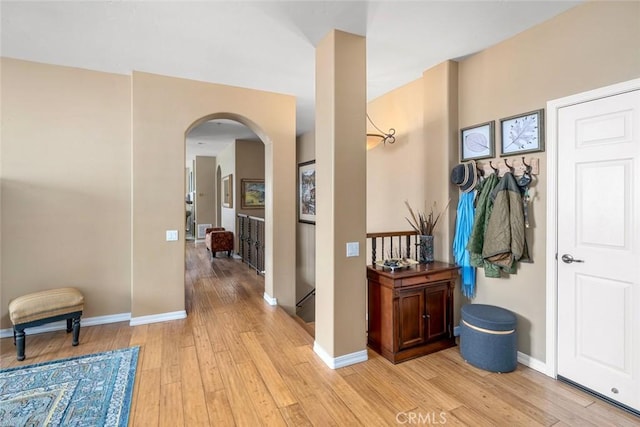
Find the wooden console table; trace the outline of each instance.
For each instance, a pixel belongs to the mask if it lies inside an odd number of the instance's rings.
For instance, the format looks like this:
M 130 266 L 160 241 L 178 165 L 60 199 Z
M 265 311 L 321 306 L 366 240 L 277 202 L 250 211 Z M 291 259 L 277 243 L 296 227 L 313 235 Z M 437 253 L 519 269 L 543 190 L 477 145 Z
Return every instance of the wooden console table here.
M 458 266 L 440 262 L 427 263 L 394 272 L 386 271 L 376 266 L 367 266 L 368 292 L 368 346 L 392 362 L 397 363 L 457 345 L 453 333 L 453 290 L 459 274 Z

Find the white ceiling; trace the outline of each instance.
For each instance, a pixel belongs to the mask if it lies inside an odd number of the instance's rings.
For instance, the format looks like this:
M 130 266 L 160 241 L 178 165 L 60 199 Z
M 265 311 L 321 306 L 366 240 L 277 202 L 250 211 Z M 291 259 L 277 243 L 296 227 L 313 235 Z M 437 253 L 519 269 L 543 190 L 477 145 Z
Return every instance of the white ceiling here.
M 7 57 L 130 75 L 133 70 L 294 95 L 297 100 L 297 134 L 314 129 L 315 45 L 333 28 L 367 37 L 368 97 L 372 99 L 420 77 L 423 71 L 446 60 L 462 58 L 482 50 L 577 5 L 578 1 L 224 1 L 0 1 L 1 26 L 0 54 Z M 219 125 L 205 124 L 199 129 L 194 129 L 188 138 L 188 150 L 215 155 L 216 151 L 236 138 L 256 137 L 243 126 L 228 121 Z

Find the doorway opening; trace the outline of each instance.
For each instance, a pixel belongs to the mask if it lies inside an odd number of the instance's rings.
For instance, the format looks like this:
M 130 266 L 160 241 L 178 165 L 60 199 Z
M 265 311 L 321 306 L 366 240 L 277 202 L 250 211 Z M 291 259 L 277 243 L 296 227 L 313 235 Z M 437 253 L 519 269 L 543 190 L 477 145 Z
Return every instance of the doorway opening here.
M 195 244 L 202 244 L 203 249 L 209 252 L 213 263 L 216 256 L 230 255 L 240 259 L 256 269 L 252 250 L 247 252 L 246 247 L 255 248 L 259 242 L 264 261 L 264 236 L 258 242 L 253 237 L 255 233 L 247 233 L 245 225 L 247 217 L 260 221 L 264 230 L 265 207 L 264 201 L 265 163 L 265 146 L 262 140 L 247 126 L 234 119 L 212 117 L 202 119 L 187 132 L 185 137 L 186 215 L 188 219 L 186 232 L 187 240 L 191 237 Z M 216 242 L 221 235 L 207 236 L 207 231 L 213 228 L 226 232 L 226 236 L 233 241 L 232 249 L 228 251 L 229 245 L 225 244 L 224 251 L 218 254 Z M 256 193 L 261 188 L 263 194 Z M 260 273 L 265 269 L 262 265 Z

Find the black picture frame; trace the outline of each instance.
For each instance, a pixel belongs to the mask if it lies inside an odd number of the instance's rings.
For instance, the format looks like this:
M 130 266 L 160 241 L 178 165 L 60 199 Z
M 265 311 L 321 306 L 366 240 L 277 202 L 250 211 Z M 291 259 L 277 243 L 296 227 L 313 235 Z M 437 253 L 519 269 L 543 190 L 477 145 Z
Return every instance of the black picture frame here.
M 475 160 L 491 158 L 495 157 L 495 121 L 491 121 L 463 128 L 460 131 L 460 161 L 463 162 L 471 160 Z
M 304 162 L 298 164 L 298 219 L 299 223 L 316 224 L 316 196 L 315 192 L 316 182 L 316 175 L 315 160 Z

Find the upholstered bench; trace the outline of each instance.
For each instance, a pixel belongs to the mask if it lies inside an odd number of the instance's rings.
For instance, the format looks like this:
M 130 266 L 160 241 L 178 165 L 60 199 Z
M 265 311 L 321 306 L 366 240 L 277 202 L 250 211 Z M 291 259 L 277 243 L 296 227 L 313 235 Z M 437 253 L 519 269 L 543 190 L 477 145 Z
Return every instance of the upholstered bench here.
M 206 232 L 205 242 L 207 250 L 211 252 L 212 259 L 216 257 L 216 252 L 226 251 L 228 256 L 231 256 L 234 246 L 234 237 L 233 232 L 227 231 L 223 228 L 219 227 L 220 228 L 208 228 L 204 231 Z
M 14 340 L 17 350 L 17 360 L 21 361 L 25 359 L 25 329 L 61 320 L 67 320 L 67 333 L 73 331 L 72 345 L 77 346 L 79 342 L 80 320 L 83 311 L 84 297 L 76 288 L 66 287 L 27 294 L 14 299 L 9 304 L 9 313 L 13 326 Z
M 516 329 L 517 319 L 515 313 L 500 307 L 481 304 L 468 304 L 461 307 L 460 352 L 464 360 L 477 367 L 488 371 L 504 373 L 514 371 L 517 366 L 517 333 Z

